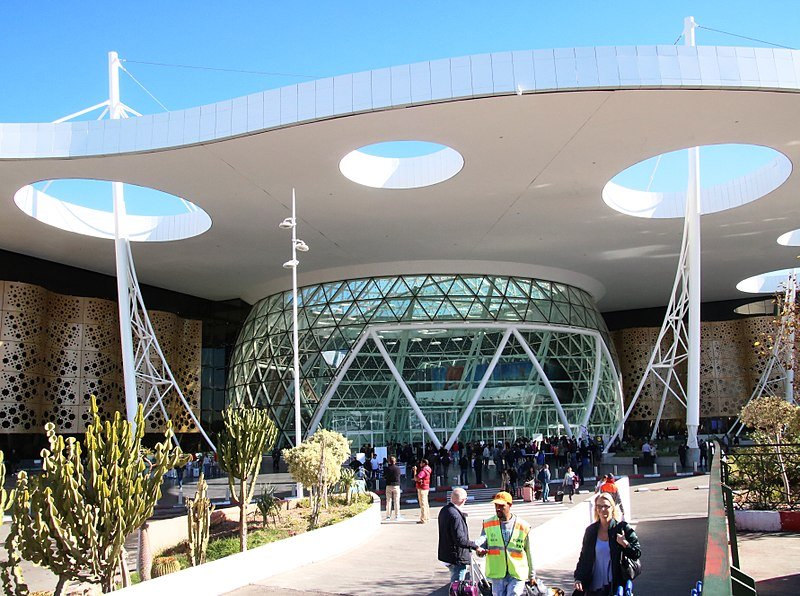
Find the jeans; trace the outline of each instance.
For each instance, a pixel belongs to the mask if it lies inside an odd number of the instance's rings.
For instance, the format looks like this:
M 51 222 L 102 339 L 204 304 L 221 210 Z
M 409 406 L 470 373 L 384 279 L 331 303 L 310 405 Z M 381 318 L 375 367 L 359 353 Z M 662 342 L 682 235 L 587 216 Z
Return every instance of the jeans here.
M 420 510 L 420 521 L 425 523 L 429 521 L 430 517 L 428 497 L 429 490 L 417 489 L 417 493 Z
M 543 481 L 542 486 L 542 501 L 544 502 L 548 500 L 549 494 L 549 483 Z
M 400 495 L 401 491 L 399 485 L 388 485 L 386 488 L 386 517 L 390 519 L 393 509 L 396 517 L 400 517 Z
M 457 581 L 465 581 L 466 575 L 467 565 L 447 564 L 451 574 L 451 583 Z
M 519 580 L 509 575 L 502 579 L 491 579 L 492 591 L 493 596 L 520 596 L 524 594 L 525 590 L 525 583 L 523 580 Z

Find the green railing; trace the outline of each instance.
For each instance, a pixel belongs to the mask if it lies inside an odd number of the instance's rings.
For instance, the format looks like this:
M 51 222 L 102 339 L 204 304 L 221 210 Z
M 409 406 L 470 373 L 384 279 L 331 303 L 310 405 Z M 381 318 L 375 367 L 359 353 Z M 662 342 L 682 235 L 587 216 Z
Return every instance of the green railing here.
M 741 571 L 736 534 L 732 491 L 723 480 L 727 479 L 727 466 L 719 444 L 715 443 L 714 452 L 709 479 L 708 523 L 703 579 L 703 596 L 755 596 L 756 592 L 754 580 Z

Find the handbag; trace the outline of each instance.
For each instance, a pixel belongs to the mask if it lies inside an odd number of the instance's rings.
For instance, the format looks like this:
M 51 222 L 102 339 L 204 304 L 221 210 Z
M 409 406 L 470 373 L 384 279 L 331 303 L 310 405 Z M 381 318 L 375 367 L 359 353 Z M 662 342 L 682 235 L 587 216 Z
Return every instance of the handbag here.
M 628 556 L 622 551 L 620 553 L 620 567 L 623 580 L 634 580 L 641 574 L 642 568 L 640 559 L 633 559 Z M 624 535 L 625 531 L 628 527 L 628 523 L 624 522 L 620 522 L 623 534 Z
M 632 559 L 623 553 L 621 553 L 620 560 L 621 573 L 624 580 L 635 580 L 641 573 L 642 568 L 640 559 Z

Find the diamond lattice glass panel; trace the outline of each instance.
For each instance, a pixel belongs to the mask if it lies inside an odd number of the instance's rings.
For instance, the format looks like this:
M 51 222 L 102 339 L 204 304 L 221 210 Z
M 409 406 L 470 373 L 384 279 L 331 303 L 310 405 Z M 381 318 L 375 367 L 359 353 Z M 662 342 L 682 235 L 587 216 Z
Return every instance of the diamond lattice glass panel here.
M 609 434 L 621 418 L 620 384 L 605 325 L 590 296 L 583 290 L 547 281 L 505 276 L 436 274 L 348 280 L 301 288 L 298 309 L 302 428 L 319 425 L 338 430 L 361 442 L 418 441 L 435 436 L 443 445 L 460 426 L 459 439 L 490 438 L 500 426 L 508 433 L 527 436 L 539 433 L 560 433 L 587 425 L 592 433 Z M 292 368 L 291 291 L 261 299 L 253 308 L 238 340 L 231 364 L 228 401 L 264 404 L 273 414 L 287 444 L 294 436 L 294 394 Z M 597 349 L 602 351 L 597 370 Z

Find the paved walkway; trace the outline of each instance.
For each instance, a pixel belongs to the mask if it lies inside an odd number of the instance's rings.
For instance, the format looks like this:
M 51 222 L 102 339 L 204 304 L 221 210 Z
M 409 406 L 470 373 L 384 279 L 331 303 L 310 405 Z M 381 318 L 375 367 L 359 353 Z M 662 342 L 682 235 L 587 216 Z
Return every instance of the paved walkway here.
M 409 521 L 403 523 L 391 522 L 382 524 L 379 533 L 364 546 L 322 563 L 303 568 L 301 572 L 282 574 L 232 592 L 236 596 L 256 594 L 371 594 L 446 595 L 449 576 L 444 566 L 436 560 L 437 528 L 435 524 L 416 525 L 418 509 L 410 508 L 403 510 Z M 645 554 L 643 560 L 644 572 L 637 582 L 637 593 L 657 596 L 687 593 L 701 574 L 707 511 L 707 490 L 695 490 L 695 485 L 707 486 L 707 476 L 664 480 L 639 481 L 635 487 L 651 489 L 632 493 L 632 507 Z M 579 551 L 581 536 L 575 536 L 575 545 L 571 552 L 564 552 L 558 562 L 546 568 L 538 569 L 538 574 L 550 585 L 559 586 L 571 593 L 572 575 Z M 565 510 L 570 504 L 526 504 L 516 502 L 513 510 L 536 526 Z M 479 532 L 481 519 L 494 511 L 489 503 L 468 505 L 470 534 L 475 537 Z M 665 486 L 679 486 L 679 491 L 664 491 Z M 433 519 L 438 513 L 438 507 L 432 510 Z M 548 545 L 535 545 L 540 550 Z
M 437 529 L 435 519 L 441 504 L 432 507 L 432 524 L 416 525 L 419 510 L 413 506 L 402 509 L 408 521 L 384 523 L 376 536 L 358 550 L 348 552 L 345 544 L 341 556 L 294 572 L 273 577 L 233 592 L 237 596 L 256 594 L 316 595 L 369 594 L 447 595 L 448 571 L 436 559 Z M 637 581 L 637 594 L 651 596 L 687 594 L 702 572 L 707 511 L 708 490 L 695 490 L 696 486 L 707 487 L 708 477 L 633 480 L 632 506 L 637 530 L 643 545 L 643 574 Z M 739 540 L 742 569 L 757 580 L 759 596 L 800 594 L 800 575 L 797 564 L 800 559 L 800 534 L 742 533 Z M 576 536 L 574 550 L 562 554 L 558 561 L 537 572 L 549 584 L 571 589 L 572 575 L 580 544 L 580 536 Z M 570 504 L 528 504 L 519 501 L 514 504 L 515 511 L 536 526 L 564 511 Z M 32 589 L 52 589 L 56 578 L 48 571 L 25 563 L 25 575 Z M 193 482 L 187 482 L 182 491 L 171 483 L 167 484 L 160 505 L 165 508 L 182 503 L 182 496 L 194 494 Z M 471 536 L 479 535 L 481 518 L 492 513 L 492 506 L 487 502 L 467 505 Z M 258 482 L 275 484 L 282 493 L 291 490 L 292 479 L 285 473 L 262 475 Z M 223 498 L 227 491 L 225 478 L 211 480 L 210 496 Z M 4 539 L 8 525 L 0 529 L 0 542 Z M 666 486 L 678 486 L 678 491 L 665 491 Z M 588 497 L 586 492 L 575 501 Z M 0 548 L 0 561 L 5 554 Z

